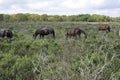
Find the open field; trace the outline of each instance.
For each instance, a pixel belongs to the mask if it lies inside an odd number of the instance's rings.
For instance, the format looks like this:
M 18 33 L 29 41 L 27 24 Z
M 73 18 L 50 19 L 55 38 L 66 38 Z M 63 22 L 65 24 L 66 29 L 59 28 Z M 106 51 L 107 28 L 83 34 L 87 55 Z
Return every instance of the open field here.
M 61 22 L 33 22 L 27 21 L 29 22 L 0 22 L 0 29 L 5 28 L 10 28 L 13 32 L 14 36 L 11 42 L 7 42 L 6 38 L 0 42 L 0 80 L 120 80 L 120 37 L 119 33 L 120 29 L 120 23 L 114 22 Z M 39 36 L 35 41 L 32 37 L 32 36 L 36 29 L 43 26 L 47 27 L 51 27 L 55 29 L 56 35 L 56 39 L 53 39 L 51 35 L 46 36 L 45 39 L 39 39 Z M 84 35 L 81 35 L 81 38 L 76 40 L 74 38 L 66 40 L 65 38 L 66 28 L 70 28 L 71 27 L 79 27 L 87 33 L 87 39 L 84 38 Z M 107 33 L 103 31 L 98 31 L 98 27 L 103 24 L 108 24 L 111 28 L 111 32 Z

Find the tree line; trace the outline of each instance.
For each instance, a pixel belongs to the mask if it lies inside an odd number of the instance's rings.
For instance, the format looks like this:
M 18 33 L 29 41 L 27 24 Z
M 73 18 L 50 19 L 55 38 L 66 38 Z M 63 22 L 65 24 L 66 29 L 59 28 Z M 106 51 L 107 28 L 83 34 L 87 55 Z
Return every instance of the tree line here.
M 52 21 L 50 22 L 57 21 L 62 21 L 60 22 L 65 21 L 79 21 L 94 22 L 120 22 L 120 17 L 113 17 L 102 15 L 97 14 L 89 15 L 91 14 L 86 14 L 72 15 L 66 16 L 68 15 L 51 15 L 43 14 L 41 15 L 37 14 L 33 14 L 25 13 L 27 14 L 19 13 L 17 14 L 0 14 L 0 21 L 6 21 L 4 22 L 15 21 Z

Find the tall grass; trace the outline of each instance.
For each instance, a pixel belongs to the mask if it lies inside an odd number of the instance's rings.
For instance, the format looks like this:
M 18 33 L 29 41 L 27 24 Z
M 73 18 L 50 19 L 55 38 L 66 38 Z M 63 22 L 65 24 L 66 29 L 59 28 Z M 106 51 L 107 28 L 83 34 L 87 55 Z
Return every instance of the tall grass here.
M 4 39 L 0 42 L 0 80 L 53 80 L 119 80 L 120 78 L 120 35 L 119 37 L 120 24 L 115 22 L 105 23 L 107 22 L 91 22 L 93 23 L 87 22 L 10 22 L 6 23 L 1 23 L 1 24 L 0 28 L 8 28 L 12 29 L 14 36 L 11 43 L 6 41 L 8 40 Z M 44 26 L 48 27 L 52 27 L 55 29 L 56 35 L 56 39 L 52 39 L 52 35 L 45 36 L 45 39 L 39 39 L 39 36 L 35 41 L 32 37 L 32 35 L 36 29 Z M 87 33 L 88 37 L 86 40 L 82 34 L 81 38 L 76 40 L 77 39 L 72 38 L 67 40 L 65 38 L 66 28 L 70 28 L 68 27 L 79 27 Z M 109 24 L 111 28 L 112 29 L 110 33 L 107 33 L 103 31 L 98 31 L 98 27 L 103 24 Z

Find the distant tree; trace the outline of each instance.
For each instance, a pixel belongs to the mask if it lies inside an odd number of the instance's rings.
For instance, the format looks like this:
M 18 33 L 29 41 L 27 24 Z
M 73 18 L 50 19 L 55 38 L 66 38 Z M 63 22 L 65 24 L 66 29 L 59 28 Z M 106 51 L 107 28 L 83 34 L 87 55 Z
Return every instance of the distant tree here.
M 67 21 L 67 16 L 66 15 L 62 15 L 62 17 L 61 15 L 62 21 Z
M 0 14 L 0 21 L 6 21 L 4 22 L 11 21 L 81 21 L 96 22 L 108 22 L 112 21 L 116 22 L 120 22 L 120 17 L 111 17 L 103 15 L 93 14 L 94 15 L 86 14 L 72 15 L 67 16 L 65 15 L 59 16 L 61 15 L 53 15 L 41 14 L 43 15 L 35 14 L 30 14 L 26 13 L 28 14 L 19 13 L 17 14 Z
M 27 21 L 28 20 L 28 16 L 26 14 L 18 13 L 19 14 L 14 14 L 10 15 L 10 19 L 8 20 L 13 21 Z
M 40 21 L 41 19 L 40 20 L 40 15 L 36 14 L 30 14 L 28 18 L 28 20 L 33 21 Z
M 15 14 L 11 14 L 10 17 L 9 21 L 17 21 L 17 16 L 16 18 Z
M 51 22 L 55 21 L 54 16 L 49 16 L 48 19 L 48 21 L 53 21 Z
M 27 18 L 26 14 L 19 13 L 14 16 L 17 18 L 17 21 L 27 21 L 28 20 L 28 16 Z
M 41 15 L 40 19 L 42 20 L 40 21 L 48 21 L 48 15 L 46 14 L 42 14 L 44 15 Z
M 54 17 L 56 21 L 63 21 L 62 17 L 58 16 L 59 15 L 55 15 Z
M 5 14 L 0 14 L 0 21 L 3 21 L 3 15 Z
M 3 17 L 3 21 L 7 22 L 11 20 L 10 19 L 11 16 L 7 14 L 4 14 Z
M 90 14 L 82 14 L 77 16 L 78 19 L 76 20 L 81 21 L 88 21 L 88 20 L 90 16 Z
M 120 17 L 118 17 L 116 18 L 119 23 L 120 21 Z
M 76 16 L 74 15 L 69 16 L 67 17 L 67 21 L 76 21 Z

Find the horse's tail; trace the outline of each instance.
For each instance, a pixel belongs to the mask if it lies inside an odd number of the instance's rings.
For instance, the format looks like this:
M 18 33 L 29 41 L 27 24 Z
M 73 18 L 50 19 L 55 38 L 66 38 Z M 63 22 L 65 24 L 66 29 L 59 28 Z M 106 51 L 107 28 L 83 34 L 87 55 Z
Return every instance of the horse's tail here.
M 55 38 L 55 31 L 53 29 L 53 38 Z
M 100 31 L 101 29 L 99 26 L 98 30 Z
M 81 34 L 82 32 L 85 36 L 86 39 L 87 37 L 87 33 L 86 35 L 85 31 L 81 30 Z
M 108 28 L 109 33 L 111 31 L 109 25 Z

